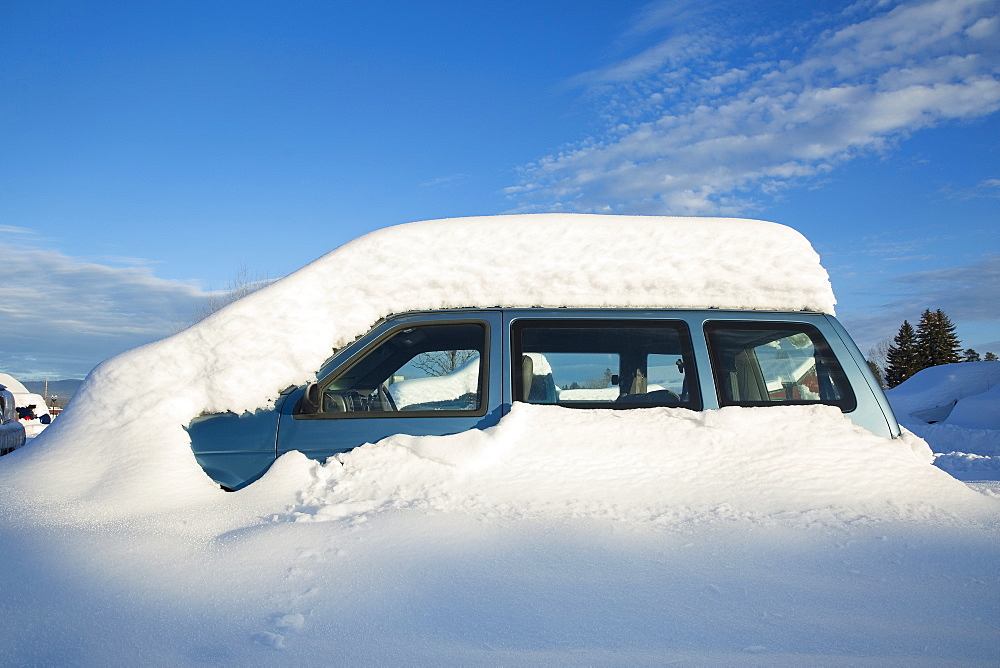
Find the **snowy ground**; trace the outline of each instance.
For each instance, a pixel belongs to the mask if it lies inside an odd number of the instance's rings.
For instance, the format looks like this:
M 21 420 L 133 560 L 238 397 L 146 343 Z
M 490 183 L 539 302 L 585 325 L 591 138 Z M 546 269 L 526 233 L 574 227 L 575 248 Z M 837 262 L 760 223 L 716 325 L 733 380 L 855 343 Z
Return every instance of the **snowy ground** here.
M 356 450 L 324 466 L 293 453 L 280 461 L 262 481 L 235 495 L 206 489 L 178 474 L 172 498 L 139 498 L 109 478 L 100 501 L 65 503 L 16 482 L 51 465 L 42 439 L 0 461 L 0 483 L 16 492 L 0 503 L 0 549 L 8 557 L 2 578 L 0 664 L 434 664 L 563 663 L 721 665 L 991 665 L 998 660 L 1000 496 L 975 492 L 929 463 L 930 453 L 918 438 L 890 441 L 864 433 L 830 408 L 729 409 L 699 415 L 672 408 L 613 414 L 520 406 L 494 430 L 441 438 L 395 438 Z
M 832 309 L 832 291 L 813 251 L 801 237 L 763 223 L 704 221 L 551 216 L 472 221 L 478 234 L 459 234 L 453 248 L 441 240 L 470 223 L 440 222 L 358 240 L 179 334 L 105 362 L 90 375 L 65 412 L 27 446 L 0 459 L 0 665 L 662 664 L 697 665 L 997 665 L 1000 654 L 1000 490 L 988 483 L 971 487 L 932 465 L 932 450 L 916 435 L 890 441 L 867 433 L 829 407 L 730 408 L 700 413 L 664 408 L 608 412 L 519 405 L 493 429 L 443 437 L 393 437 L 320 464 L 290 452 L 259 481 L 238 493 L 224 494 L 197 467 L 182 427 L 200 411 L 264 407 L 285 384 L 306 381 L 333 347 L 351 340 L 388 311 L 461 303 L 600 305 L 615 289 L 629 305 L 654 305 L 665 294 L 684 294 L 699 305 Z M 732 272 L 745 270 L 740 249 L 757 248 L 761 277 L 696 286 L 684 269 L 733 259 Z M 616 267 L 628 247 L 676 255 L 638 266 L 624 285 Z M 393 266 L 410 255 L 424 263 L 404 286 L 369 268 Z M 582 286 L 576 267 L 593 249 L 610 267 L 587 264 L 593 283 Z M 497 271 L 493 286 L 472 281 L 487 250 Z M 529 290 L 517 290 L 524 258 L 531 258 Z M 712 239 L 735 243 L 734 252 L 717 253 Z M 501 255 L 493 240 L 510 239 Z M 663 290 L 679 277 L 684 289 Z M 537 250 L 559 247 L 555 259 Z M 804 262 L 789 272 L 789 257 Z

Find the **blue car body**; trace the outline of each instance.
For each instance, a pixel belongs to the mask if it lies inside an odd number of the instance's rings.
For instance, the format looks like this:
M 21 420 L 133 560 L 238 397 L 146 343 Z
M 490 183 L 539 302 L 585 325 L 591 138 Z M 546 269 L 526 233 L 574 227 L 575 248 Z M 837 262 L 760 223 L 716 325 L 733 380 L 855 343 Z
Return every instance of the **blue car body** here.
M 888 439 L 900 435 L 899 426 L 879 385 L 859 350 L 836 318 L 820 312 L 533 308 L 494 308 L 402 313 L 386 318 L 360 339 L 336 352 L 316 374 L 317 382 L 283 391 L 272 409 L 237 415 L 230 413 L 198 416 L 188 427 L 194 454 L 206 473 L 226 489 L 237 490 L 258 479 L 278 456 L 295 449 L 318 461 L 395 434 L 444 435 L 494 426 L 516 400 L 584 408 L 637 409 L 656 405 L 708 411 L 729 405 L 754 406 L 826 404 L 838 406 L 854 423 Z

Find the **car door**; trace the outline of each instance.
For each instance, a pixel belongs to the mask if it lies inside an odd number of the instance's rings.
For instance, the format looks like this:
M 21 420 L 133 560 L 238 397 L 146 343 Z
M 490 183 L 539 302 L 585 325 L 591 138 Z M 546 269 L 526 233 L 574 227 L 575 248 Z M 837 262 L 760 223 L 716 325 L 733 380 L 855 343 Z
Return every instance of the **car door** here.
M 277 456 L 295 449 L 314 459 L 323 459 L 396 434 L 421 435 L 443 435 L 494 426 L 500 418 L 503 389 L 501 357 L 502 343 L 500 310 L 418 314 L 392 318 L 337 358 L 344 359 L 315 383 L 294 392 L 282 405 L 278 429 Z

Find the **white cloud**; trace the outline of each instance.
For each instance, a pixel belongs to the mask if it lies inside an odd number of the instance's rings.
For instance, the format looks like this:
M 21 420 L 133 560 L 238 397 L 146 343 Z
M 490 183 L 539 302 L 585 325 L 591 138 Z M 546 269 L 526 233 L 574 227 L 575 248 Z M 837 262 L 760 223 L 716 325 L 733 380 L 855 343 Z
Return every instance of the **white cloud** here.
M 79 260 L 51 250 L 0 244 L 0 329 L 5 343 L 0 353 L 0 368 L 16 377 L 82 377 L 98 362 L 121 351 L 167 336 L 191 320 L 196 311 L 204 306 L 209 294 L 190 284 L 156 278 L 148 268 L 139 266 L 117 267 Z
M 734 214 L 754 208 L 754 199 L 824 173 L 857 156 L 886 149 L 911 132 L 952 120 L 979 117 L 1000 110 L 1000 82 L 995 75 L 1000 62 L 996 0 L 931 0 L 926 2 L 859 4 L 842 13 L 821 13 L 768 34 L 735 33 L 738 27 L 683 10 L 675 3 L 660 3 L 642 14 L 642 34 L 669 25 L 672 32 L 631 58 L 577 78 L 605 95 L 609 131 L 605 137 L 593 138 L 523 168 L 521 183 L 505 191 L 523 210 L 550 209 L 685 214 Z M 716 3 L 709 5 L 713 19 L 730 4 Z M 836 25 L 849 16 L 854 23 Z

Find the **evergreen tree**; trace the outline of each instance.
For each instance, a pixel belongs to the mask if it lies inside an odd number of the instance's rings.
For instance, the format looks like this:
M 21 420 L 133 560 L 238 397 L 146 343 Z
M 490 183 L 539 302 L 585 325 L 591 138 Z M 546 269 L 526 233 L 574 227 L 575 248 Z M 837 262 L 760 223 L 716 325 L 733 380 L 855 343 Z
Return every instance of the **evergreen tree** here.
M 937 365 L 955 363 L 960 362 L 960 342 L 955 334 L 955 327 L 947 316 L 938 308 L 934 313 L 927 309 L 922 315 L 916 331 L 918 357 L 921 369 Z
M 908 321 L 904 321 L 886 354 L 885 384 L 890 388 L 895 387 L 924 367 L 920 365 L 920 360 L 917 348 L 917 339 L 913 328 Z
M 996 354 L 991 352 L 986 352 L 983 361 L 998 361 L 998 358 Z
M 978 352 L 970 348 L 965 350 L 963 354 L 964 356 L 963 362 L 973 362 L 982 361 L 980 356 Z

